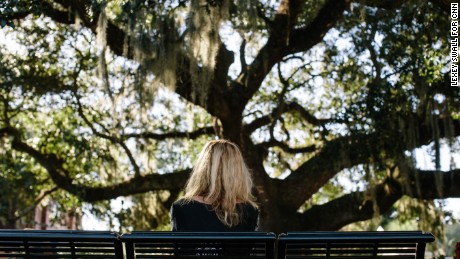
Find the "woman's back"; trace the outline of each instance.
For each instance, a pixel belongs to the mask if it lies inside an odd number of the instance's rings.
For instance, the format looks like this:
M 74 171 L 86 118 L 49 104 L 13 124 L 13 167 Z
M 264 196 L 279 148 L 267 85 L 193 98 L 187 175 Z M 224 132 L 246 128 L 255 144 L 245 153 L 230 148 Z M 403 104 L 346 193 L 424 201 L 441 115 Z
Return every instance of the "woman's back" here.
M 199 202 L 194 200 L 188 201 L 181 199 L 174 203 L 171 208 L 171 227 L 173 231 L 196 231 L 213 232 L 234 231 L 238 231 L 242 232 L 247 231 L 255 231 L 257 227 L 258 214 L 258 210 L 249 203 L 241 203 L 237 204 L 237 212 L 242 215 L 241 222 L 237 225 L 230 227 L 224 224 L 223 222 L 219 220 L 211 205 Z
M 190 177 L 185 187 L 185 192 L 183 198 L 173 204 L 171 211 L 171 229 L 177 231 L 252 231 L 256 230 L 258 215 L 257 205 L 255 202 L 255 198 L 252 194 L 253 184 L 248 168 L 247 168 L 242 155 L 237 145 L 227 140 L 213 140 L 205 144 L 196 161 Z

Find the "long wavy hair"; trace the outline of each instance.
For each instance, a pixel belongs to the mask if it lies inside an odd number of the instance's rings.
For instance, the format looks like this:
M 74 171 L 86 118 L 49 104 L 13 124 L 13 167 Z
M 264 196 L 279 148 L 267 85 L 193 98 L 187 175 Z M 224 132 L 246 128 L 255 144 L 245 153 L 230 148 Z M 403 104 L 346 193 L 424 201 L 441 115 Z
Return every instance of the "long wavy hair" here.
M 185 187 L 185 191 L 184 200 L 191 201 L 195 195 L 203 197 L 206 202 L 210 204 L 221 222 L 230 227 L 237 225 L 241 222 L 242 215 L 238 212 L 237 203 L 248 203 L 257 208 L 255 198 L 251 193 L 253 185 L 252 178 L 241 153 L 237 145 L 227 140 L 214 140 L 207 143 L 203 148 L 198 157 L 193 169 L 190 177 Z

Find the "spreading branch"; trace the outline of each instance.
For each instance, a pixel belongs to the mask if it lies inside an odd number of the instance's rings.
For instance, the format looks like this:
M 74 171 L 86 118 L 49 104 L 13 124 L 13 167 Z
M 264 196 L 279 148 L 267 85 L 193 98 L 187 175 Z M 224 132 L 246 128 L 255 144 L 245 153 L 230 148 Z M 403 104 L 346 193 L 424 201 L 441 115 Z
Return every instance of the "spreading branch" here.
M 381 183 L 363 192 L 354 192 L 333 200 L 322 205 L 316 205 L 305 212 L 297 216 L 300 226 L 305 229 L 314 230 L 329 230 L 333 229 L 337 230 L 351 223 L 371 219 L 377 215 L 381 215 L 388 211 L 398 199 L 405 195 L 414 198 L 430 200 L 434 199 L 453 198 L 460 198 L 460 189 L 456 187 L 460 181 L 460 169 L 445 172 L 435 171 L 409 170 L 407 167 L 402 174 L 410 174 L 409 178 L 388 178 Z M 442 191 L 438 192 L 440 189 L 438 185 L 443 185 Z
M 283 182 L 281 190 L 284 194 L 280 197 L 288 197 L 285 202 L 295 208 L 300 206 L 341 170 L 362 164 L 373 162 L 379 159 L 381 152 L 394 153 L 395 145 L 381 140 L 381 136 L 389 133 L 375 132 L 375 133 L 341 137 L 325 143 L 323 147 L 311 158 L 301 165 L 286 178 Z M 419 125 L 414 133 L 419 138 L 410 146 L 400 146 L 406 150 L 410 150 L 433 141 L 433 131 L 432 127 L 420 121 L 414 125 Z M 444 130 L 439 125 L 440 138 L 449 137 L 460 135 L 460 121 L 455 119 L 452 123 L 453 132 Z M 396 139 L 405 139 L 402 132 L 398 135 L 392 136 Z M 443 119 L 439 119 L 438 125 L 442 124 Z M 398 134 L 393 130 L 389 129 L 394 134 Z M 309 188 L 304 188 L 304 186 L 309 186 Z
M 321 41 L 329 29 L 333 27 L 343 14 L 349 4 L 349 0 L 328 0 L 320 10 L 315 18 L 310 24 L 303 28 L 290 31 L 285 29 L 293 28 L 296 24 L 293 22 L 297 17 L 298 13 L 292 10 L 300 10 L 295 5 L 300 5 L 299 1 L 292 1 L 289 5 L 289 15 L 279 13 L 275 20 L 276 27 L 272 27 L 270 31 L 270 35 L 266 44 L 259 52 L 252 64 L 249 67 L 247 72 L 239 75 L 237 82 L 246 86 L 244 98 L 246 104 L 259 89 L 260 89 L 262 82 L 275 64 L 281 61 L 285 56 L 310 49 Z M 288 33 L 288 40 L 284 39 Z M 288 27 L 289 20 L 291 22 Z
M 182 189 L 190 174 L 191 169 L 180 170 L 176 172 L 164 174 L 151 173 L 143 176 L 136 176 L 124 182 L 101 186 L 89 186 L 75 182 L 70 173 L 65 167 L 62 159 L 53 154 L 46 154 L 42 153 L 21 140 L 20 133 L 18 130 L 12 127 L 0 128 L 0 136 L 8 136 L 13 138 L 12 143 L 12 148 L 17 151 L 25 153 L 32 157 L 42 166 L 46 169 L 56 186 L 63 189 L 87 202 L 91 202 L 111 199 L 122 196 L 126 196 L 158 190 L 169 190 L 176 191 Z
M 246 132 L 249 133 L 253 132 L 258 129 L 273 122 L 274 115 L 277 115 L 290 112 L 299 114 L 303 119 L 306 122 L 314 126 L 323 126 L 328 123 L 339 123 L 344 122 L 338 119 L 324 119 L 318 118 L 313 115 L 302 106 L 296 102 L 292 102 L 284 103 L 283 103 L 271 111 L 272 112 L 268 115 L 261 116 L 251 122 L 244 127 Z
M 373 218 L 374 216 L 382 214 L 389 210 L 396 201 L 402 197 L 401 186 L 394 180 L 387 179 L 387 180 L 364 192 L 354 192 L 335 199 L 323 205 L 316 205 L 305 212 L 297 215 L 301 227 L 310 230 L 337 230 L 344 226 L 354 222 L 366 220 Z
M 315 151 L 316 149 L 316 145 L 311 145 L 303 147 L 292 147 L 288 144 L 284 142 L 278 141 L 273 139 L 269 141 L 260 143 L 256 145 L 257 147 L 266 149 L 274 147 L 277 147 L 288 153 L 294 154 L 303 153 L 310 153 Z
M 96 130 L 92 123 L 86 116 L 84 113 L 82 103 L 81 105 L 80 99 L 77 93 L 74 90 L 74 93 L 78 108 L 78 113 L 79 115 L 90 128 L 94 135 L 103 139 L 104 139 L 108 140 L 114 144 L 119 145 L 124 151 L 128 157 L 129 160 L 134 169 L 135 174 L 136 176 L 140 176 L 140 168 L 137 164 L 137 163 L 132 153 L 123 140 L 114 136 L 102 133 Z
M 180 138 L 195 139 L 199 137 L 204 135 L 217 134 L 212 126 L 201 128 L 200 128 L 190 132 L 182 132 L 176 131 L 178 132 L 157 133 L 149 132 L 124 134 L 120 135 L 121 139 L 127 139 L 132 138 L 141 139 L 139 138 L 145 139 L 164 140 L 172 138 Z
M 460 198 L 460 190 L 458 187 L 458 183 L 460 183 L 460 169 L 451 170 L 446 172 L 442 171 L 426 170 L 419 170 L 409 167 L 405 167 L 404 169 L 400 169 L 402 175 L 408 176 L 402 184 L 402 189 L 404 194 L 413 198 L 428 200 L 450 198 Z

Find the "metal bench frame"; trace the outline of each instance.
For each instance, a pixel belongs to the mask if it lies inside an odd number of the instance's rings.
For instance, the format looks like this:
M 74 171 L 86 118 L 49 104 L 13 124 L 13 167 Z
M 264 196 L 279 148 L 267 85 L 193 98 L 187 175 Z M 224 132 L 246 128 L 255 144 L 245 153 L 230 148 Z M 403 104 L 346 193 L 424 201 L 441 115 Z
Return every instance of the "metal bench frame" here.
M 419 231 L 398 231 L 368 232 L 364 231 L 356 232 L 351 231 L 343 232 L 335 232 L 320 231 L 316 232 L 290 232 L 280 235 L 277 241 L 278 253 L 278 259 L 287 258 L 331 258 L 335 256 L 354 258 L 380 258 L 386 256 L 389 258 L 397 257 L 423 259 L 424 258 L 426 243 L 433 242 L 434 238 L 432 234 Z M 410 250 L 402 244 L 410 245 Z M 360 251 L 359 247 L 363 247 Z
M 0 232 L 0 258 L 24 258 L 26 259 L 39 258 L 123 258 L 123 247 L 118 234 L 114 232 L 106 231 L 87 231 L 65 230 L 2 230 Z
M 152 258 L 157 255 L 160 258 L 197 258 L 203 257 L 216 258 L 274 258 L 276 236 L 274 233 L 258 232 L 168 232 L 139 231 L 121 235 L 120 239 L 125 245 L 127 259 L 134 259 L 143 256 L 142 258 Z M 161 252 L 164 252 L 163 257 L 160 256 Z
M 181 232 L 159 231 L 137 231 L 121 235 L 115 232 L 105 231 L 42 230 L 0 230 L 0 258 L 22 258 L 26 259 L 43 258 L 110 258 L 121 259 L 150 258 L 154 257 L 161 258 L 169 257 L 176 258 L 186 257 L 191 258 L 280 258 L 329 258 L 334 255 L 343 258 L 360 258 L 395 257 L 424 259 L 426 243 L 433 242 L 434 238 L 432 234 L 419 231 L 351 232 L 322 231 L 316 232 L 290 232 L 277 236 L 273 233 L 261 232 Z

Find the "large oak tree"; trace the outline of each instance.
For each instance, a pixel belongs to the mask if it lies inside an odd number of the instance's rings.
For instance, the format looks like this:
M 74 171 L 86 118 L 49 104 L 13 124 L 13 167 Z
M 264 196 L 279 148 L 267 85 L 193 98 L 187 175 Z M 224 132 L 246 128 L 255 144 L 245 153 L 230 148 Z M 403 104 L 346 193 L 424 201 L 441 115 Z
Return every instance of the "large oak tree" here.
M 376 1 L 326 0 L 235 1 L 223 0 L 156 1 L 88 0 L 14 0 L 0 3 L 0 20 L 6 41 L 1 53 L 1 75 L 0 130 L 5 167 L 12 168 L 15 163 L 33 164 L 27 172 L 49 176 L 49 191 L 59 188 L 88 203 L 154 191 L 156 204 L 166 208 L 178 196 L 187 179 L 197 152 L 207 139 L 226 138 L 240 145 L 254 178 L 256 195 L 261 207 L 261 229 L 278 232 L 293 230 L 337 230 L 351 223 L 369 219 L 387 212 L 403 197 L 426 200 L 460 197 L 460 170 L 454 161 L 448 170 L 441 171 L 441 145 L 453 152 L 457 151 L 460 132 L 460 89 L 450 85 L 449 32 L 449 1 L 437 0 Z M 415 150 L 426 145 L 430 148 L 434 166 L 433 170 L 422 170 L 416 165 Z M 5 46 L 14 41 L 19 45 L 15 48 Z M 344 179 L 349 179 L 350 183 L 343 188 Z

